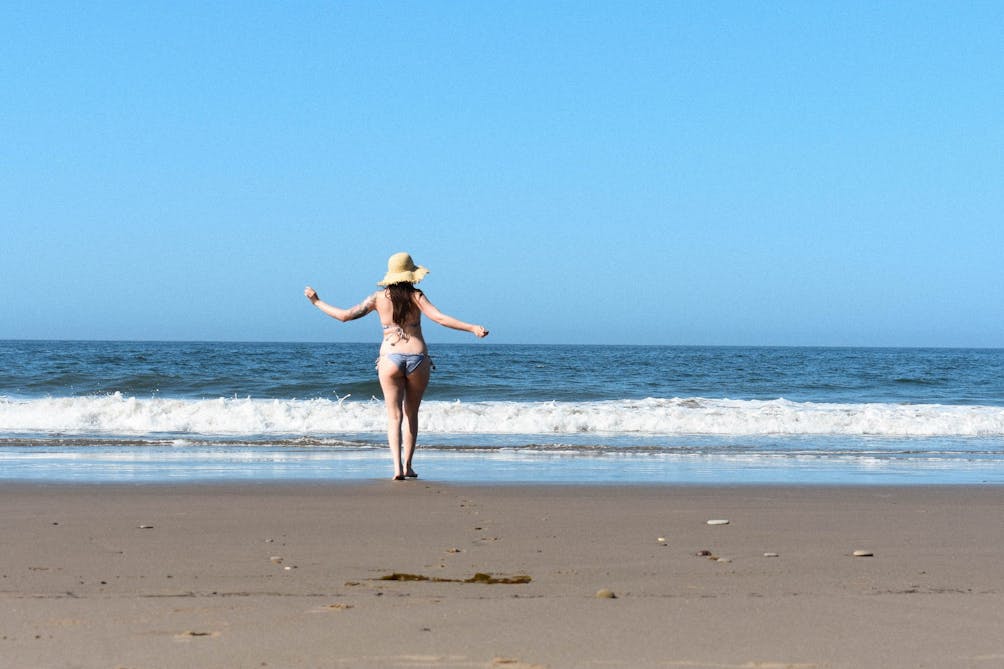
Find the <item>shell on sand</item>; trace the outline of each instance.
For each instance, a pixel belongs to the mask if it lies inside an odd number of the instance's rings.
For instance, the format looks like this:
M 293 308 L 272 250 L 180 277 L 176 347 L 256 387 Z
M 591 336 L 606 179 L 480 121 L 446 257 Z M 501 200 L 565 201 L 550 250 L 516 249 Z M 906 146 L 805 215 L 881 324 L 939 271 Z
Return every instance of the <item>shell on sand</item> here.
M 616 594 L 611 590 L 603 588 L 597 591 L 595 595 L 596 598 L 600 598 L 613 599 L 617 598 Z

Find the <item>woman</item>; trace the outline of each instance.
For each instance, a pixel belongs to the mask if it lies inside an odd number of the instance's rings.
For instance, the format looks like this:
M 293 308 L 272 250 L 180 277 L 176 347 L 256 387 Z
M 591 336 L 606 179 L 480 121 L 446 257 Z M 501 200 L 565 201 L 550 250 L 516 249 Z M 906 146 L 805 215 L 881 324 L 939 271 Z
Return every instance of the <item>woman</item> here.
M 387 275 L 377 284 L 384 287 L 351 309 L 341 309 L 323 302 L 312 287 L 305 287 L 305 296 L 324 313 L 343 322 L 358 319 L 375 310 L 378 314 L 383 328 L 383 339 L 377 364 L 378 377 L 384 394 L 388 417 L 388 440 L 394 467 L 393 481 L 418 477 L 411 465 L 418 435 L 418 412 L 422 397 L 429 381 L 432 364 L 421 330 L 421 314 L 448 328 L 470 332 L 481 339 L 490 332 L 482 326 L 469 324 L 441 313 L 415 285 L 430 271 L 415 264 L 408 253 L 397 253 L 389 258 Z M 402 449 L 402 420 L 405 424 Z

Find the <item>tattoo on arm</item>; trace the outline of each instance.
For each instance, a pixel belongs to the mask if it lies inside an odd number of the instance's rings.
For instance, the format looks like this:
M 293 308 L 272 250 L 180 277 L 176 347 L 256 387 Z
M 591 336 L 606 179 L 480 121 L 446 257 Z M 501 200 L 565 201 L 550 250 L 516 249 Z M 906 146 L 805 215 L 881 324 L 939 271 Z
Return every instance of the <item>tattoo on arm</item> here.
M 375 297 L 372 295 L 365 300 L 363 302 L 348 310 L 348 320 L 354 320 L 362 317 L 366 315 L 371 311 L 372 311 L 375 305 Z

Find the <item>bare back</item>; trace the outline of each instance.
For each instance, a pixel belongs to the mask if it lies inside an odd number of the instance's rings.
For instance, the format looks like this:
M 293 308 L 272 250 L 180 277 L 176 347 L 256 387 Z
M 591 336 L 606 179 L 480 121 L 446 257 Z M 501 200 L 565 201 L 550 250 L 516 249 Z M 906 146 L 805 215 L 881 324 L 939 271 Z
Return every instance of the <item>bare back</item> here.
M 422 334 L 421 324 L 422 300 L 428 301 L 421 292 L 416 290 L 411 296 L 413 308 L 406 323 L 395 323 L 393 319 L 393 305 L 387 291 L 379 291 L 373 294 L 374 307 L 378 314 L 383 328 L 383 340 L 380 351 L 381 355 L 392 353 L 405 353 L 410 354 L 427 353 L 427 347 Z

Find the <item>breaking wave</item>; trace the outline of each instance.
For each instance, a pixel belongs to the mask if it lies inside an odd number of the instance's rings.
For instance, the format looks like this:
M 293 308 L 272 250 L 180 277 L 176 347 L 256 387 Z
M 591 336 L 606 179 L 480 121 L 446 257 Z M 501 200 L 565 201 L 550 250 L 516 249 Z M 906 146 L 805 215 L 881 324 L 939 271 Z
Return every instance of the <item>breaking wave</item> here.
M 422 409 L 422 430 L 427 433 L 454 434 L 604 434 L 741 436 L 760 435 L 815 435 L 919 437 L 1004 437 L 1004 407 L 925 404 L 863 403 L 855 404 L 795 402 L 784 400 L 740 400 L 695 398 L 649 399 L 582 402 L 468 402 L 426 401 Z M 383 401 L 310 400 L 221 398 L 209 400 L 128 397 L 117 393 L 103 396 L 26 399 L 0 398 L 0 432 L 11 434 L 62 434 L 129 435 L 159 433 L 199 435 L 321 435 L 382 432 L 387 428 Z

